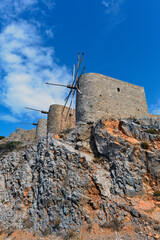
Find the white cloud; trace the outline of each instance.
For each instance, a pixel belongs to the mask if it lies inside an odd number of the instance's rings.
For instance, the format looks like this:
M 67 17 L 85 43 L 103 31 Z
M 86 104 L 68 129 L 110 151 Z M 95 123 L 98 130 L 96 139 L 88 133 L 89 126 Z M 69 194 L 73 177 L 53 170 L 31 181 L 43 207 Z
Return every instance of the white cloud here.
M 36 12 L 40 10 L 38 6 L 38 3 L 42 3 L 44 5 L 50 10 L 55 6 L 55 4 L 54 0 L 1 0 L 0 3 L 0 19 L 2 19 L 6 21 L 12 21 L 14 18 L 14 20 L 21 16 L 21 14 L 25 12 L 25 11 Z M 41 13 L 42 15 L 42 10 Z
M 14 117 L 10 115 L 6 114 L 7 115 L 0 115 L 0 120 L 7 122 L 14 123 L 19 122 L 17 121 L 19 120 Z
M 23 108 L 27 106 L 40 109 L 48 110 L 49 106 L 55 103 L 59 104 L 63 104 L 63 100 L 66 89 L 64 88 L 53 88 L 52 86 L 48 86 L 44 84 L 47 81 L 66 83 L 71 80 L 71 75 L 65 66 L 60 66 L 56 64 L 53 60 L 55 57 L 54 49 L 52 48 L 43 47 L 43 42 L 36 29 L 34 26 L 24 21 L 22 21 L 17 23 L 15 22 L 9 25 L 1 32 L 0 37 L 0 50 L 1 54 L 0 56 L 1 60 L 0 65 L 5 73 L 4 77 L 1 80 L 6 89 L 5 92 L 1 88 L 2 94 L 2 100 L 5 105 L 15 114 L 19 116 L 27 111 Z
M 1 75 L 0 86 L 0 91 L 2 104 L 9 109 L 9 110 L 14 116 L 8 115 L 1 116 L 0 119 L 12 122 L 16 121 L 15 115 L 19 119 L 28 117 L 33 120 L 35 116 L 39 116 L 39 113 L 29 111 L 24 108 L 26 106 L 43 110 L 47 110 L 51 104 L 64 104 L 64 96 L 66 92 L 66 88 L 61 88 L 45 85 L 46 81 L 61 83 L 68 83 L 72 79 L 70 72 L 66 66 L 61 66 L 56 63 L 54 59 L 56 59 L 54 48 L 46 47 L 43 37 L 44 33 L 41 36 L 41 32 L 45 33 L 47 37 L 52 38 L 54 37 L 52 30 L 53 29 L 46 25 L 48 15 L 54 7 L 55 3 L 54 0 L 0 0 L 0 22 L 2 29 L 0 33 L 0 71 Z M 37 18 L 37 13 L 40 12 L 40 18 Z M 46 18 L 43 22 L 42 19 Z M 45 7 L 40 7 L 45 5 Z
M 121 8 L 124 1 L 125 0 L 110 0 L 106 1 L 108 0 L 103 0 L 102 3 L 106 8 L 106 13 L 111 14 L 112 14 L 116 15 L 120 13 Z
M 46 31 L 46 35 L 50 38 L 53 38 L 54 36 L 54 35 L 51 29 L 47 29 Z
M 124 3 L 125 0 L 103 0 L 102 3 L 105 7 L 105 12 L 107 15 L 109 19 L 111 26 L 111 27 L 115 27 L 114 26 L 119 24 L 125 20 L 125 16 L 122 13 L 122 7 Z
M 47 6 L 49 10 L 53 9 L 55 5 L 55 2 L 52 0 L 42 0 L 43 3 Z
M 37 0 L 22 0 L 16 1 L 18 0 L 12 0 L 13 2 L 14 10 L 16 13 L 20 13 L 24 11 L 28 8 L 36 4 L 37 4 Z
M 30 8 L 37 3 L 37 0 L 1 0 L 0 3 L 0 18 L 4 20 L 9 21 L 17 18 L 18 15 Z

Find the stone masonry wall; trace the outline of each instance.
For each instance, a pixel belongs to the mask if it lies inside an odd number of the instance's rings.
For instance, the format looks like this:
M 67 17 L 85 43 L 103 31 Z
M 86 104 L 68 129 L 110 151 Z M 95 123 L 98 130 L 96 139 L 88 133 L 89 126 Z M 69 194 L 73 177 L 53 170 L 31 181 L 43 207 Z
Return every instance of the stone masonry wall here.
M 47 133 L 56 134 L 60 133 L 61 130 L 66 130 L 74 127 L 75 125 L 75 111 L 74 109 L 70 111 L 73 111 L 73 115 L 69 114 L 67 120 L 65 121 L 66 116 L 68 111 L 68 107 L 66 107 L 64 111 L 63 116 L 62 115 L 63 106 L 61 105 L 57 105 L 55 104 L 50 106 L 48 115 L 47 124 Z
M 39 119 L 37 124 L 36 131 L 36 138 L 39 139 L 43 137 L 46 137 L 47 135 L 47 119 Z
M 76 107 L 76 122 L 93 122 L 98 120 L 105 116 L 108 117 L 136 117 L 140 118 L 148 115 L 148 110 L 145 95 L 144 88 L 125 82 L 96 73 L 88 73 L 81 76 L 79 83 L 79 88 L 82 93 L 77 92 Z

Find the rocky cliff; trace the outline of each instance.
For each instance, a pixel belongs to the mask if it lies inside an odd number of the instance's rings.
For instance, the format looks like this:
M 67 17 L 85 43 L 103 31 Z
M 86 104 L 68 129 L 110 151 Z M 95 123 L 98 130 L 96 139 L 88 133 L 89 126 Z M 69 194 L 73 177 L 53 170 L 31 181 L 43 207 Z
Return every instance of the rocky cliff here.
M 80 123 L 69 133 L 64 133 L 60 136 L 54 138 L 50 135 L 46 138 L 40 139 L 38 143 L 33 141 L 10 153 L 6 154 L 1 157 L 0 168 L 0 220 L 1 234 L 0 239 L 41 239 L 61 239 L 132 239 L 159 239 L 160 223 L 160 120 L 152 118 L 139 119 L 127 119 L 123 120 L 109 119 L 102 119 L 93 125 Z M 24 235 L 27 231 L 28 235 Z

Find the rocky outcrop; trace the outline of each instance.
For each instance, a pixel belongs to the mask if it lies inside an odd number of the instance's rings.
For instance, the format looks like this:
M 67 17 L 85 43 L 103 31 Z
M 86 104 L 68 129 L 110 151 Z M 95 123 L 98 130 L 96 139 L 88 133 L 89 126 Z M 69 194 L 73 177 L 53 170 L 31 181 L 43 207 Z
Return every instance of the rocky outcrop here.
M 112 186 L 112 193 L 114 193 L 122 195 L 126 195 L 132 197 L 139 193 L 143 192 L 143 184 L 142 177 L 144 177 L 147 171 L 146 161 L 145 158 L 142 162 L 142 156 L 137 157 L 139 152 L 138 149 L 138 144 L 131 144 L 126 140 L 115 135 L 109 133 L 102 120 L 100 120 L 93 129 L 93 133 L 97 150 L 101 155 L 105 157 L 105 161 L 107 161 L 109 165 L 109 170 L 113 185 Z M 127 133 L 128 133 L 129 137 L 131 135 L 128 129 Z M 143 156 L 143 150 L 142 153 Z
M 159 131 L 160 127 L 159 122 L 150 119 L 138 120 L 131 119 L 127 120 L 103 119 L 92 125 L 82 124 L 62 139 L 55 139 L 50 135 L 46 138 L 39 139 L 38 146 L 36 142 L 28 143 L 28 145 L 3 156 L 0 162 L 0 226 L 3 231 L 14 231 L 14 229 L 28 229 L 33 232 L 44 235 L 51 234 L 55 236 L 60 234 L 67 239 L 72 232 L 80 232 L 84 229 L 89 232 L 97 226 L 104 231 L 112 230 L 118 232 L 124 236 L 122 239 L 153 239 L 160 223 L 160 214 L 159 203 L 153 196 L 154 191 L 159 188 L 160 172 L 160 146 Z M 148 144 L 148 149 L 142 149 L 142 143 L 145 140 Z M 131 234 L 123 232 L 123 229 L 132 229 L 134 230 Z
M 12 141 L 30 141 L 35 139 L 36 137 L 36 130 L 34 128 L 30 130 L 26 130 L 21 128 L 19 128 L 8 137 L 10 138 L 6 138 L 3 140 L 7 141 L 9 140 Z

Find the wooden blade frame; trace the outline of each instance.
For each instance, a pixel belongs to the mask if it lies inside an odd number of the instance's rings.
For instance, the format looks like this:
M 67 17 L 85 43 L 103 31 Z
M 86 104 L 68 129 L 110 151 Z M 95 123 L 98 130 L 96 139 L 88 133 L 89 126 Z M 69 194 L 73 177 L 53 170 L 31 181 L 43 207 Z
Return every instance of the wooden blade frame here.
M 67 113 L 65 120 L 66 121 L 70 110 L 73 102 L 75 91 L 73 91 L 72 95 L 72 99 Z M 79 80 L 83 73 L 85 69 L 85 67 L 84 67 L 81 73 L 76 82 L 76 87 L 78 84 Z M 78 88 L 77 86 L 77 90 L 80 90 Z M 80 93 L 81 93 L 81 92 L 80 91 Z
M 77 82 L 79 78 L 78 75 L 79 70 L 84 56 L 84 54 L 83 52 L 80 60 L 80 56 L 78 53 L 78 60 L 76 73 L 74 79 L 73 77 L 73 82 L 71 86 L 73 87 L 70 91 L 68 95 L 65 100 L 66 101 L 62 111 L 62 117 L 64 112 L 64 111 L 68 101 L 71 94 L 72 92 L 73 96 L 72 98 L 74 97 L 75 91 L 76 89 L 77 91 Z M 66 121 L 70 110 L 72 103 L 72 99 L 66 116 L 65 121 Z M 83 72 L 84 72 L 85 66 L 82 71 Z M 80 75 L 81 76 L 83 73 L 81 73 Z

